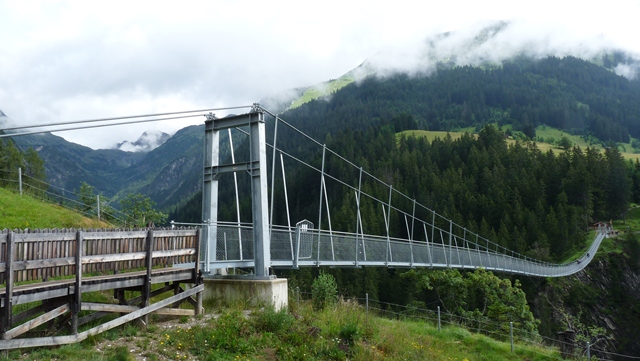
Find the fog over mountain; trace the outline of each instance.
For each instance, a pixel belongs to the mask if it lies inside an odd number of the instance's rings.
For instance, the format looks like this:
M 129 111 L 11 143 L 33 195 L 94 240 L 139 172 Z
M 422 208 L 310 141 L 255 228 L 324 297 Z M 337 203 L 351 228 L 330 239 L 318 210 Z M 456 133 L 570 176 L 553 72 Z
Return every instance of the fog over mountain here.
M 118 149 L 123 151 L 132 152 L 148 152 L 158 147 L 166 142 L 172 135 L 159 131 L 155 130 L 150 130 L 145 132 L 134 142 L 124 141 L 117 144 L 113 149 Z
M 625 50 L 615 46 L 613 42 L 604 36 L 588 37 L 572 34 L 567 30 L 552 26 L 542 29 L 538 26 L 533 26 L 522 21 L 497 21 L 481 23 L 465 29 L 431 35 L 412 44 L 408 43 L 385 48 L 364 62 L 355 75 L 359 77 L 373 73 L 379 76 L 385 76 L 397 73 L 406 73 L 412 75 L 428 75 L 436 71 L 439 64 L 446 64 L 452 66 L 474 66 L 497 65 L 506 60 L 522 56 L 537 59 L 549 56 L 563 57 L 572 56 L 595 62 L 610 68 L 617 74 L 634 80 L 640 73 L 640 53 Z M 607 64 L 602 63 L 603 58 L 612 62 Z
M 6 114 L 0 110 L 0 127 L 2 127 L 3 128 L 8 126 L 11 122 L 10 118 L 6 116 Z M 1 129 L 0 132 L 3 132 Z

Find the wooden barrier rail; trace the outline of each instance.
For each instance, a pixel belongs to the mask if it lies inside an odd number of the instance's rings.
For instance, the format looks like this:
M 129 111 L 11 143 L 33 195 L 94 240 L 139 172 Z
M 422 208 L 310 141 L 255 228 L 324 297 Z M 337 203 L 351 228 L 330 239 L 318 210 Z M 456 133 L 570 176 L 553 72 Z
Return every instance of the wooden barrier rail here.
M 146 326 L 148 314 L 152 312 L 177 315 L 200 314 L 202 307 L 202 286 L 199 264 L 200 229 L 150 230 L 99 231 L 62 230 L 31 232 L 30 233 L 6 231 L 0 232 L 0 273 L 5 288 L 0 290 L 0 350 L 76 342 L 90 335 L 101 332 L 140 317 Z M 117 304 L 82 303 L 82 293 L 112 290 Z M 20 339 L 14 338 L 43 325 L 48 325 L 48 333 L 54 335 L 67 328 L 73 335 Z M 78 326 L 116 312 L 125 315 L 79 334 Z M 150 298 L 166 292 L 173 292 L 172 302 L 163 301 L 151 304 Z M 30 308 L 16 315 L 13 311 L 14 305 L 32 303 Z M 125 290 L 141 292 L 138 297 L 125 299 Z M 182 301 L 187 301 L 193 305 L 193 310 L 178 308 Z M 152 291 L 152 284 L 165 285 Z M 192 284 L 191 288 L 181 287 L 181 283 Z M 97 276 L 85 277 L 87 273 L 97 273 Z M 15 285 L 28 280 L 32 283 Z M 184 267 L 173 267 L 181 263 Z
M 4 273 L 6 266 L 6 246 L 8 237 L 11 232 L 14 238 L 14 253 L 13 264 L 15 272 L 14 282 L 24 282 L 76 275 L 76 270 L 74 257 L 77 252 L 76 230 L 40 230 L 30 233 L 13 232 L 5 230 L 0 233 L 0 272 Z M 93 231 L 82 231 L 83 273 L 117 272 L 145 267 L 144 256 L 147 230 Z M 189 249 L 194 250 L 196 246 L 196 229 L 161 230 L 154 230 L 153 250 L 153 267 L 160 266 L 168 267 L 174 264 L 193 262 L 194 251 L 184 252 Z M 1 275 L 0 282 L 5 283 L 4 274 Z

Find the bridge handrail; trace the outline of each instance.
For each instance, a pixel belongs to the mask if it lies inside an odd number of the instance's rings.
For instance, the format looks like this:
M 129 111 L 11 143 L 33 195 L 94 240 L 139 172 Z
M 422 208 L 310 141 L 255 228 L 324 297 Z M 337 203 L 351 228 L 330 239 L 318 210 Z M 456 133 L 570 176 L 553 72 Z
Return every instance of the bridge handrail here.
M 392 237 L 344 232 L 313 228 L 306 228 L 304 232 L 309 235 L 306 246 L 312 248 L 313 256 L 298 260 L 293 249 L 297 231 L 294 227 L 274 225 L 271 230 L 272 258 L 272 266 L 308 266 L 331 265 L 340 266 L 367 265 L 411 267 L 416 266 L 421 267 L 428 266 L 438 268 L 450 267 L 469 268 L 484 268 L 492 270 L 537 276 L 563 276 L 580 271 L 590 262 L 605 236 L 609 234 L 610 228 L 598 228 L 593 244 L 576 260 L 562 263 L 552 263 L 538 260 L 513 252 L 509 254 L 498 252 L 483 245 L 453 234 L 451 246 L 445 242 L 418 241 Z M 235 229 L 250 233 L 252 229 L 249 224 L 239 225 L 235 222 L 218 222 L 210 225 L 225 235 L 224 242 L 219 245 L 225 249 L 217 251 L 225 254 L 211 261 L 211 265 L 226 265 L 230 267 L 249 267 L 253 262 L 250 249 L 243 249 L 247 253 L 240 257 L 228 256 L 227 251 L 233 247 L 232 243 L 238 240 L 235 234 L 240 234 Z M 449 231 L 435 226 L 443 241 L 449 237 Z M 422 251 L 422 261 L 414 263 L 414 251 L 417 258 Z M 353 260 L 345 260 L 345 255 L 339 252 L 352 254 Z M 377 253 L 367 255 L 367 249 L 373 247 Z M 429 253 L 429 262 L 425 261 L 424 252 Z M 431 254 L 438 254 L 439 260 L 434 261 Z M 243 237 L 245 241 L 252 237 L 248 234 Z M 329 252 L 329 248 L 332 254 L 326 255 L 320 253 Z M 404 252 L 403 256 L 393 252 Z M 238 254 L 238 249 L 230 253 Z M 354 250 L 362 255 L 353 254 Z M 410 262 L 408 256 L 411 252 Z

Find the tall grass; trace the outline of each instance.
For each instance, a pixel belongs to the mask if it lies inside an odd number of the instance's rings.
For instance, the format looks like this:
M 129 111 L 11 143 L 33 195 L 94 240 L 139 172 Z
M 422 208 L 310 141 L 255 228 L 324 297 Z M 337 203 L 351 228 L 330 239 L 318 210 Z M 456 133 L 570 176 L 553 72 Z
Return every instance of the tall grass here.
M 425 360 L 448 361 L 499 360 L 561 360 L 556 350 L 517 344 L 512 354 L 509 344 L 453 326 L 444 326 L 440 332 L 437 327 L 429 322 L 406 320 L 394 320 L 378 317 L 353 301 L 342 301 L 316 312 L 309 301 L 290 303 L 290 310 L 278 312 L 269 307 L 247 311 L 236 308 L 222 309 L 219 314 L 195 325 L 168 329 L 151 326 L 147 332 L 135 332 L 130 325 L 86 341 L 79 345 L 69 345 L 54 349 L 42 349 L 11 353 L 0 360 L 24 360 L 63 359 L 67 361 L 84 360 L 132 360 L 141 355 L 149 360 L 354 360 Z M 106 338 L 113 345 L 108 349 L 95 349 Z M 123 347 L 124 342 L 135 342 L 139 349 L 134 351 Z
M 106 223 L 93 219 L 87 218 L 78 213 L 71 210 L 36 199 L 26 194 L 21 195 L 5 188 L 0 188 L 0 229 L 5 229 L 64 228 L 103 228 L 108 227 Z

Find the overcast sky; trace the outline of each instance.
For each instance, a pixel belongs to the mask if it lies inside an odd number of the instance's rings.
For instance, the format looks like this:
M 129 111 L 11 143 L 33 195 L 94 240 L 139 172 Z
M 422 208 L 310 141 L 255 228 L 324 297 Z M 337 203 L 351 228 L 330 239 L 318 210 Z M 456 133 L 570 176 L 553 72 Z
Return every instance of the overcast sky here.
M 417 72 L 422 67 L 424 39 L 446 31 L 471 34 L 492 21 L 505 20 L 510 22 L 509 31 L 502 34 L 499 42 L 487 45 L 477 51 L 484 58 L 498 60 L 514 48 L 542 55 L 549 53 L 568 55 L 592 54 L 602 48 L 622 48 L 640 58 L 640 1 L 481 1 L 268 1 L 0 1 L 0 108 L 17 125 L 23 125 L 252 104 L 266 96 L 293 88 L 311 85 L 340 76 L 377 54 L 377 65 L 384 69 Z M 135 141 L 147 128 L 172 133 L 186 125 L 203 123 L 204 118 L 56 133 L 68 140 L 95 148 L 108 148 L 123 140 Z M 438 43 L 438 56 L 457 55 L 467 36 Z M 461 57 L 459 61 L 473 63 L 478 53 Z

